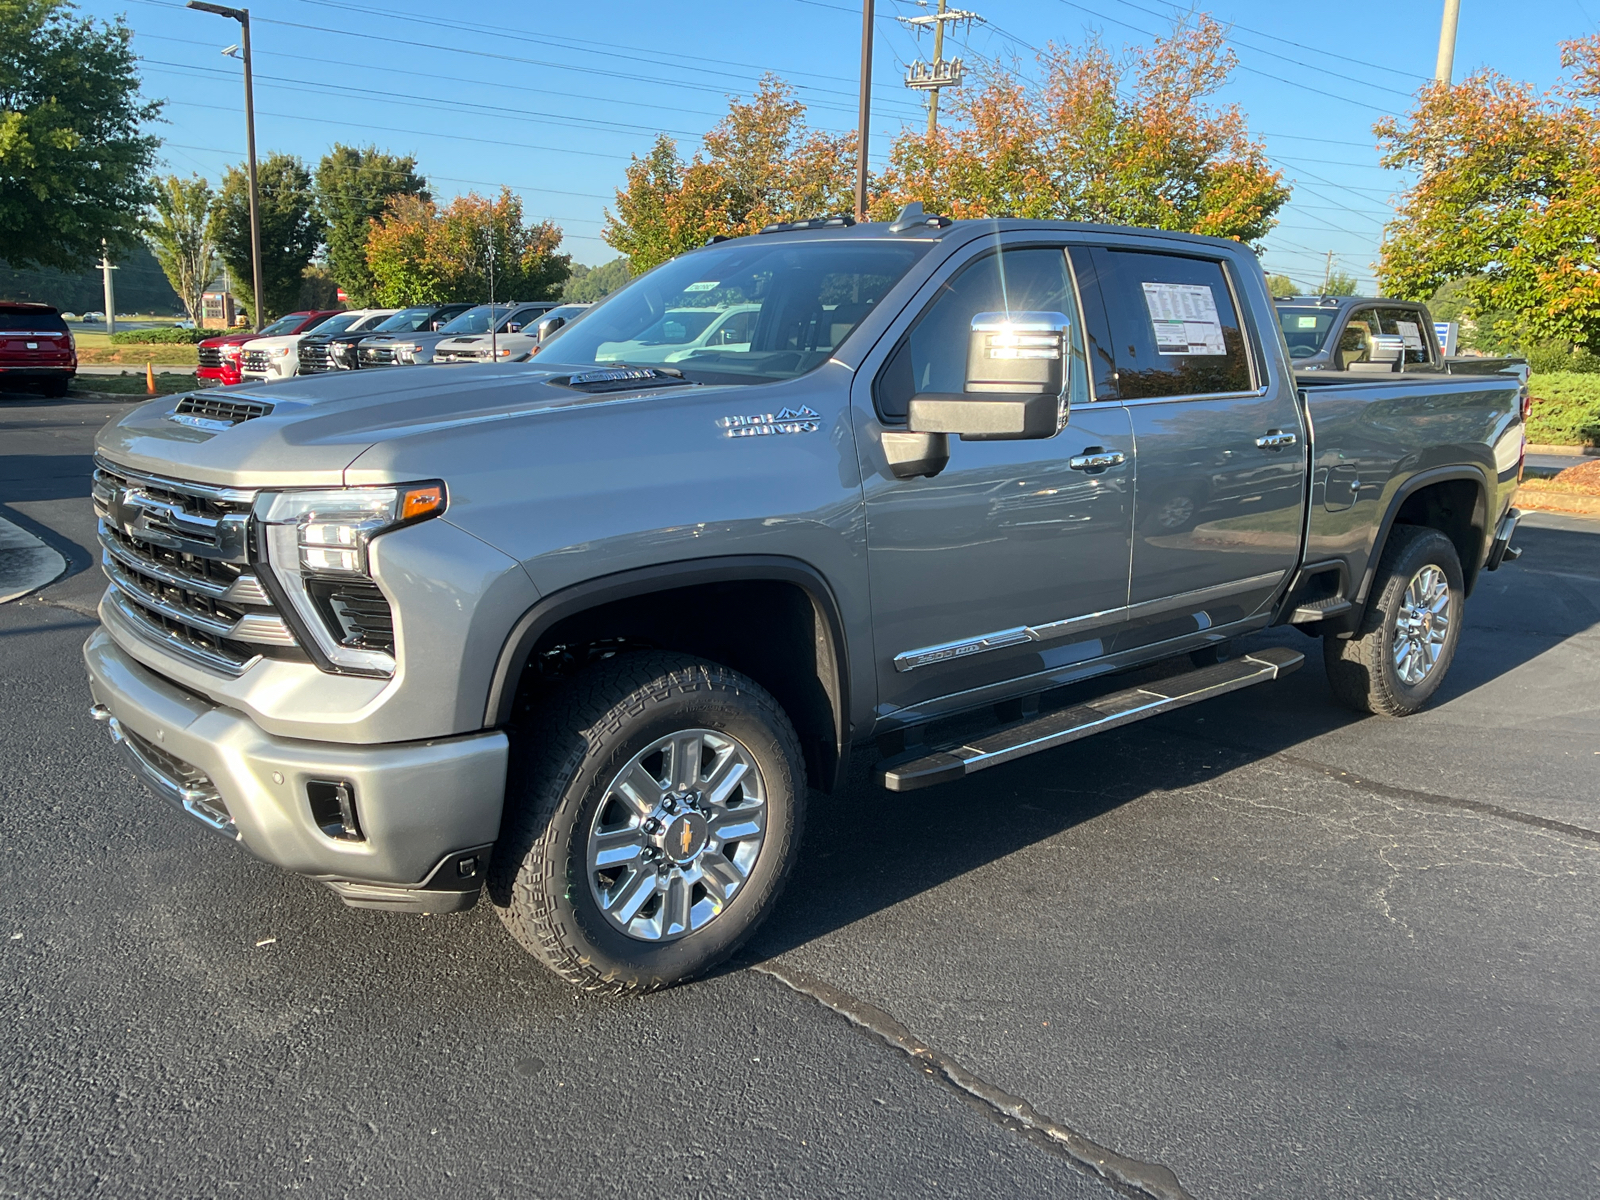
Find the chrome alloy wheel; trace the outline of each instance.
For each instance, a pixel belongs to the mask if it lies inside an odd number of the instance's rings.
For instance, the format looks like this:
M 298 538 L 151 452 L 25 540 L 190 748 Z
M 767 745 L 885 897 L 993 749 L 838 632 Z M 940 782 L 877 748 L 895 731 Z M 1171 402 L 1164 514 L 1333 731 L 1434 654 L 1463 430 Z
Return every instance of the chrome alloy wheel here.
M 600 801 L 591 826 L 587 850 L 588 879 L 592 894 L 609 924 L 630 937 L 647 942 L 667 942 L 703 928 L 721 914 L 746 881 L 761 851 L 766 831 L 766 794 L 754 754 L 733 736 L 705 729 L 690 729 L 659 738 L 634 756 L 614 777 Z
M 1450 590 L 1444 570 L 1429 563 L 1416 572 L 1408 584 L 1397 612 L 1393 655 L 1397 674 L 1404 684 L 1413 687 L 1421 683 L 1433 669 L 1448 637 L 1450 617 Z

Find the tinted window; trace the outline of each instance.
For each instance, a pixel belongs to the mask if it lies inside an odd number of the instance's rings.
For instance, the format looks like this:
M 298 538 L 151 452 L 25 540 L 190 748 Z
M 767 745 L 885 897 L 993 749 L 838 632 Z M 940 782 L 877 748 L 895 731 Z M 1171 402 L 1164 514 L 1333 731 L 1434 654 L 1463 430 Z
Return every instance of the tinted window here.
M 1362 308 L 1351 312 L 1340 335 L 1334 358 L 1335 368 L 1341 370 L 1378 361 L 1381 352 L 1375 339 L 1381 332 L 1376 309 Z
M 1004 311 L 1048 311 L 1065 313 L 1072 320 L 1074 349 L 1070 395 L 1076 401 L 1086 400 L 1076 306 L 1063 249 L 1029 248 L 990 253 L 967 266 L 939 288 L 937 295 L 893 353 L 873 385 L 878 412 L 885 421 L 904 421 L 911 396 L 920 393 L 959 393 L 964 390 L 972 319 L 977 313 Z
M 318 323 L 314 328 L 317 333 L 328 334 L 343 332 L 351 328 L 358 318 L 349 314 L 340 314 Z
M 1311 358 L 1321 350 L 1336 319 L 1336 310 L 1307 308 L 1291 308 L 1279 306 L 1277 310 L 1281 328 L 1288 346 L 1291 359 Z
M 754 236 L 688 253 L 645 274 L 605 300 L 551 345 L 548 358 L 562 365 L 670 364 L 695 382 L 776 380 L 794 377 L 824 363 L 930 244 L 857 237 L 780 241 Z M 749 339 L 743 342 L 702 344 L 699 340 L 728 311 L 747 306 L 753 313 Z
M 0 332 L 68 333 L 68 329 L 63 319 L 56 313 L 0 312 Z
M 435 311 L 430 307 L 418 307 L 403 310 L 388 317 L 376 327 L 376 332 L 412 332 L 420 328 Z
M 1399 337 L 1406 365 L 1428 365 L 1430 361 L 1428 323 L 1416 310 L 1401 308 L 1379 308 L 1375 312 L 1380 333 L 1388 337 Z
M 1106 309 L 1119 393 L 1123 399 L 1251 391 L 1252 378 L 1242 329 L 1221 262 L 1175 255 L 1095 247 L 1091 254 Z

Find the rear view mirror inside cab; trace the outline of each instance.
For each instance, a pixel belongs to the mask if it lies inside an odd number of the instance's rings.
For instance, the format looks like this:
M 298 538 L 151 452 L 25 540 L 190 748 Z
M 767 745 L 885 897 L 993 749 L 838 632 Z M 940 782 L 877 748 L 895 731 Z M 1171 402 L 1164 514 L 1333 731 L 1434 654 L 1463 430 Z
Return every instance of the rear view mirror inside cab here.
M 1061 312 L 985 312 L 976 314 L 971 321 L 964 388 L 961 394 L 919 393 L 909 400 L 908 429 L 913 433 L 958 435 L 964 440 L 1009 440 L 1040 439 L 1055 436 L 1066 425 L 1070 320 Z

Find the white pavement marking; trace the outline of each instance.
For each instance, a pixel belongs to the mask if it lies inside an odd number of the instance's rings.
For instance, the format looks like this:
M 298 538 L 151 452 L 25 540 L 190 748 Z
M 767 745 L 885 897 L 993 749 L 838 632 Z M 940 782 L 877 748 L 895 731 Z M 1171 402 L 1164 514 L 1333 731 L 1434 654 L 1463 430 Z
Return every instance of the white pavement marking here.
M 36 537 L 4 518 L 0 518 L 0 603 L 9 602 L 51 582 L 65 572 L 67 564 L 63 556 Z

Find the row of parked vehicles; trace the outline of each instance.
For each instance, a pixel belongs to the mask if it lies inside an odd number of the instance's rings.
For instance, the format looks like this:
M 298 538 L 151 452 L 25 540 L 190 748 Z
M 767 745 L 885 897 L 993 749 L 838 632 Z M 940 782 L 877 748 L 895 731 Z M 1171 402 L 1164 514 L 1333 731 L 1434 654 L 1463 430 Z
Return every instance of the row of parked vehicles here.
M 203 386 L 230 385 L 245 382 L 273 382 L 299 375 L 374 367 L 421 365 L 434 362 L 522 362 L 536 353 L 543 339 L 575 319 L 590 305 L 545 302 L 470 305 L 466 303 L 430 304 L 401 309 L 308 310 L 287 314 L 258 333 L 245 331 L 201 341 L 197 375 Z

